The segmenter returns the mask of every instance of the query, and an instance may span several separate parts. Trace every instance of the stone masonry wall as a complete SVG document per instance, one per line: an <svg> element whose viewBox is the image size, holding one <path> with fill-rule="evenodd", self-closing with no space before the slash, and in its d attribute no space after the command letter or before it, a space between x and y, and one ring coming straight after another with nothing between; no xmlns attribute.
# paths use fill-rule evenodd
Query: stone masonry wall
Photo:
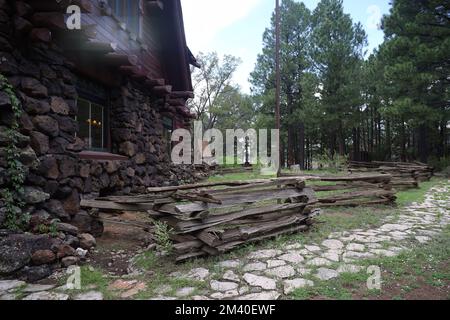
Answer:
<svg viewBox="0 0 450 320"><path fill-rule="evenodd" d="M0 0L0 73L6 76L15 89L24 110L20 123L22 156L21 160L28 168L24 198L26 205L23 211L31 216L28 231L35 234L42 233L42 226L56 225L57 236L40 235L40 241L21 235L13 235L5 230L0 232L0 258L7 261L21 252L25 252L23 259L4 267L0 262L0 275L20 271L33 260L33 254L47 250L47 259L34 264L33 269L52 263L59 266L64 258L74 256L74 251L86 237L85 233L101 235L102 225L94 221L80 207L80 199L109 194L145 193L145 187L177 184L182 181L192 182L201 177L193 168L171 166L163 134L163 126L160 111L166 101L145 94L137 85L124 78L120 87L111 90L110 125L112 152L127 157L126 161L101 161L80 159L79 154L85 147L80 139L76 138L78 127L75 117L78 111L76 101L78 95L75 83L75 66L66 60L62 51L54 44L31 43L15 36L13 10ZM9 98L0 91L0 190L7 181L4 147L7 142L4 133L11 122L12 115ZM4 219L4 210L0 200L0 230ZM73 259L66 259L66 264L77 263L76 255ZM34 247L30 243L44 243L45 245Z"/></svg>

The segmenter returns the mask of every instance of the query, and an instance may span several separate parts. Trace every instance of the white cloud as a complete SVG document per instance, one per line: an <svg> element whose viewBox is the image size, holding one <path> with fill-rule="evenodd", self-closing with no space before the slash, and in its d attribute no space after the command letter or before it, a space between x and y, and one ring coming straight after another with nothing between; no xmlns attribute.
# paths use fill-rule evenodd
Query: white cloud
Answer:
<svg viewBox="0 0 450 320"><path fill-rule="evenodd" d="M251 11L261 0L182 0L184 20L188 44L193 52L204 51L211 51L211 43L216 35L221 31L236 22L246 17Z"/></svg>

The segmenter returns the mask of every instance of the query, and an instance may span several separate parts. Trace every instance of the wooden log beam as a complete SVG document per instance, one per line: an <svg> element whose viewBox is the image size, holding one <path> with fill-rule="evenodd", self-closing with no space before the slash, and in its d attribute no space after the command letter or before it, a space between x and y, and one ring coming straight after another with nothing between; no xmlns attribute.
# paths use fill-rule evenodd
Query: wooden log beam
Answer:
<svg viewBox="0 0 450 320"><path fill-rule="evenodd" d="M44 27L48 28L52 30L63 30L67 29L67 26L66 26L64 14L56 12L37 12L32 15L31 21L35 27ZM45 3L48 1L40 1Z"/></svg>
<svg viewBox="0 0 450 320"><path fill-rule="evenodd" d="M138 74L142 71L142 67L140 66L120 66L119 68L119 72L123 74L128 76L132 76L136 74Z"/></svg>
<svg viewBox="0 0 450 320"><path fill-rule="evenodd" d="M116 53L108 53L104 55L103 60L105 64L112 66L118 66L116 67L123 66L133 66L137 64L138 60L137 56L133 55L129 55Z"/></svg>
<svg viewBox="0 0 450 320"><path fill-rule="evenodd" d="M164 86L157 86L153 87L152 92L157 95L160 96L162 96L170 94L172 90L172 86L170 85L166 85Z"/></svg>
<svg viewBox="0 0 450 320"><path fill-rule="evenodd" d="M62 0L58 1L54 0L27 0L27 3L37 12L66 12L67 8L71 5L71 0Z"/></svg>
<svg viewBox="0 0 450 320"><path fill-rule="evenodd" d="M14 4L15 12L17 16L22 17L28 17L32 14L33 10L33 8L27 3L23 1L15 1Z"/></svg>
<svg viewBox="0 0 450 320"><path fill-rule="evenodd" d="M88 200L81 200L81 207L89 208L106 209L110 210L127 211L132 211L145 212L154 208L152 203L148 204L144 203L136 204L121 204L110 201Z"/></svg>
<svg viewBox="0 0 450 320"><path fill-rule="evenodd" d="M23 36L27 34L33 29L33 25L27 20L25 18L19 17L15 17L14 22L14 26L16 33L17 36Z"/></svg>
<svg viewBox="0 0 450 320"><path fill-rule="evenodd" d="M113 53L117 48L117 44L108 42L102 42L94 40L90 41L82 44L80 48L82 50L91 51L96 52L100 54L104 54Z"/></svg>
<svg viewBox="0 0 450 320"><path fill-rule="evenodd" d="M33 29L32 29L29 36L31 41L37 42L41 42L50 43L52 39L52 35L51 31L45 28L35 28Z"/></svg>
<svg viewBox="0 0 450 320"><path fill-rule="evenodd" d="M189 91L174 91L170 94L171 98L177 99L180 98L186 98L184 99L190 98L194 98L194 93Z"/></svg>
<svg viewBox="0 0 450 320"><path fill-rule="evenodd" d="M81 10L81 12L86 13L93 13L94 11L94 5L93 5L91 0L72 0L72 4L79 6Z"/></svg>
<svg viewBox="0 0 450 320"><path fill-rule="evenodd" d="M184 99L180 98L178 99L168 99L167 102L168 103L173 106L185 106L186 102Z"/></svg>
<svg viewBox="0 0 450 320"><path fill-rule="evenodd" d="M147 76L147 78L145 82L146 85L152 88L157 87L161 87L165 86L165 79L154 79Z"/></svg>
<svg viewBox="0 0 450 320"><path fill-rule="evenodd" d="M163 9L164 11L164 3L160 0L150 0L146 1L146 8L148 13L151 14L161 12Z"/></svg>

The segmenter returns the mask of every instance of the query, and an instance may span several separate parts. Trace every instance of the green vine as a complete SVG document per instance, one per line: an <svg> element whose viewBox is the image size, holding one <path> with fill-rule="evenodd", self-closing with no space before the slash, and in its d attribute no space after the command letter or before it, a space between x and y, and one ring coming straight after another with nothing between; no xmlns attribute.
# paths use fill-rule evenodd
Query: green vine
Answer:
<svg viewBox="0 0 450 320"><path fill-rule="evenodd" d="M20 150L17 146L19 133L19 119L22 113L20 102L16 95L12 86L6 78L0 74L0 89L8 95L10 99L13 115L14 115L11 126L7 130L6 135L8 139L8 144L5 149L7 168L7 175L9 179L9 183L1 190L2 198L5 207L6 215L4 226L8 229L15 231L23 229L28 221L28 216L22 214L22 209L24 205L22 198L23 192L23 187L26 175L26 168L20 161Z"/></svg>

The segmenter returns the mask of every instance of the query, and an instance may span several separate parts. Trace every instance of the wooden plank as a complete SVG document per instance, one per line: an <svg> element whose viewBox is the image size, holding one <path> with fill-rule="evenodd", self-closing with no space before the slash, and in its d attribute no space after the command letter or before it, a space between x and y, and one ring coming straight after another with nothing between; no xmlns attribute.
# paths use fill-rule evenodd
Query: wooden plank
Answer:
<svg viewBox="0 0 450 320"><path fill-rule="evenodd" d="M262 190L253 194L234 194L230 196L224 195L215 195L218 199L222 201L222 204L216 204L195 202L184 204L169 204L158 208L158 211L177 214L206 211L212 209L229 207L244 203L253 203L261 201L270 200L286 199L293 197L299 197L303 195L307 195L304 191L293 188L292 189L270 190Z"/></svg>
<svg viewBox="0 0 450 320"><path fill-rule="evenodd" d="M289 226L291 227L304 222L304 221L309 218L301 215L294 215L292 216L284 217L280 219L272 221L271 223L257 223L252 225L239 227L224 231L217 227L211 228L200 232L197 236L200 240L212 247L217 247L229 242L240 240L244 240L278 229Z"/></svg>
<svg viewBox="0 0 450 320"><path fill-rule="evenodd" d="M159 187L147 188L147 193L154 193L172 191L182 190L197 189L202 189L210 187L227 186L237 186L254 185L272 183L271 185L277 185L290 183L294 184L295 183L303 180L304 179L297 178L284 178L262 179L248 180L244 181L242 180L238 180L222 182L208 182L193 184L188 184L177 186ZM204 190L207 192L214 190Z"/></svg>
<svg viewBox="0 0 450 320"><path fill-rule="evenodd" d="M148 210L152 210L154 206L151 202L151 204L139 203L141 204L121 204L109 201L87 200L83 199L80 203L81 207L89 208L106 209L110 210L127 211L132 211L145 212Z"/></svg>
<svg viewBox="0 0 450 320"><path fill-rule="evenodd" d="M189 233L209 228L217 225L230 223L231 221L244 218L246 217L257 216L274 213L278 213L279 214L285 211L301 213L307 204L305 203L297 203L293 204L281 204L266 206L258 208L246 209L236 212L220 215L210 216L200 221L196 220L188 221L179 221L173 225L176 231L180 233Z"/></svg>

